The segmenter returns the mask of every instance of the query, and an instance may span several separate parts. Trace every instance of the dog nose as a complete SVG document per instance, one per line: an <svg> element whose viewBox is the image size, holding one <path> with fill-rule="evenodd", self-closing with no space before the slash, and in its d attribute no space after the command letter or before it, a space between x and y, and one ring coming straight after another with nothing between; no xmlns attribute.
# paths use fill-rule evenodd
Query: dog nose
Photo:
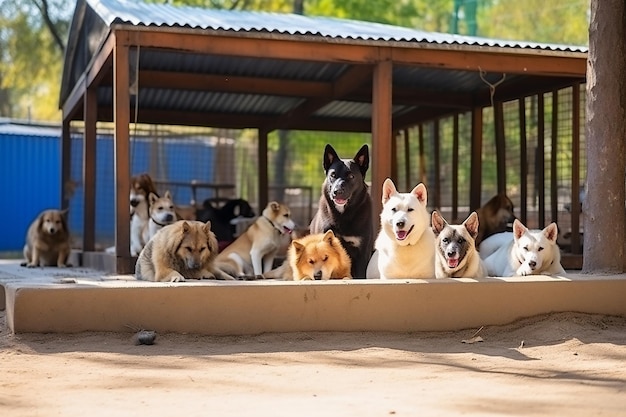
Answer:
<svg viewBox="0 0 626 417"><path fill-rule="evenodd" d="M165 220L167 222L169 222L173 220L173 216L171 214L167 214L169 215L166 215Z"/></svg>
<svg viewBox="0 0 626 417"><path fill-rule="evenodd" d="M50 234L54 234L56 231L57 230L53 227L49 229Z"/></svg>
<svg viewBox="0 0 626 417"><path fill-rule="evenodd" d="M322 278L322 271L317 271L314 275L314 279L317 280L321 280Z"/></svg>
<svg viewBox="0 0 626 417"><path fill-rule="evenodd" d="M132 207L136 207L139 203L139 201L135 199L131 199L133 200L130 200L130 204Z"/></svg>
<svg viewBox="0 0 626 417"><path fill-rule="evenodd" d="M531 268L531 269L535 269L535 268L537 264L535 261L531 261L530 260L529 265Z"/></svg>
<svg viewBox="0 0 626 417"><path fill-rule="evenodd" d="M403 221L400 221L396 222L396 226L399 228L403 228L405 224L405 221L401 220Z"/></svg>
<svg viewBox="0 0 626 417"><path fill-rule="evenodd" d="M448 257L452 257L456 255L456 251L448 251L447 254Z"/></svg>

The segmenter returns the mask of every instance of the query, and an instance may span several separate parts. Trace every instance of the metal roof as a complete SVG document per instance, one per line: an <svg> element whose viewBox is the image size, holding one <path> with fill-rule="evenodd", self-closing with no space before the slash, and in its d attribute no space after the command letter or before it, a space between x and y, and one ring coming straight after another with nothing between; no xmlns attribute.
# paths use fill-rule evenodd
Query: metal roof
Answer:
<svg viewBox="0 0 626 417"><path fill-rule="evenodd" d="M297 15L297 14L250 11L209 9L194 7L174 6L167 4L150 4L139 1L117 0L86 0L107 25L120 24L174 27L231 31L238 32L261 32L291 35L308 35L326 37L335 40L353 40L407 42L487 46L493 47L541 49L559 51L586 52L587 47L577 46L493 39L423 31L417 29L378 23L326 17Z"/></svg>
<svg viewBox="0 0 626 417"><path fill-rule="evenodd" d="M587 47L500 40L421 31L411 28L344 19L249 11L230 11L147 3L128 0L77 0L66 52L60 99L61 107L70 99L73 119L82 117L77 96L84 87L85 75L98 59L104 63L105 43L118 32L134 33L128 57L131 67L138 63L139 120L148 123L193 124L211 123L214 127L252 127L296 129L347 130L367 131L371 127L372 75L376 61L393 58L393 105L394 127L402 127L421 117L436 117L490 104L489 83L494 84L506 74L506 80L498 88L495 99L506 100L566 86L577 80L584 80ZM110 55L98 78L97 96L100 120L111 120L114 95L112 61ZM169 42L162 46L154 41L145 46L138 39L157 34ZM279 42L287 42L291 46L286 51ZM192 46L200 35L207 38ZM241 42L247 42L245 51L240 50ZM355 49L355 55L343 56ZM301 115L307 109L308 117Z"/></svg>

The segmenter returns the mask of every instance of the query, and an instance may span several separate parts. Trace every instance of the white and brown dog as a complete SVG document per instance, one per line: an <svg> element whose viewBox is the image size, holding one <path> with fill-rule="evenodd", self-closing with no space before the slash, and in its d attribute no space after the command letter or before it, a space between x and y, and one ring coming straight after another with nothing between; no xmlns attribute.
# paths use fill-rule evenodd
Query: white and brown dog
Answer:
<svg viewBox="0 0 626 417"><path fill-rule="evenodd" d="M432 217L432 228L436 236L436 243L435 274L436 278L458 278L462 277L471 278L483 278L487 276L486 271L475 245L475 238L478 234L479 222L478 217L476 212L472 212L464 222L460 225L450 225L439 212L433 210Z"/></svg>

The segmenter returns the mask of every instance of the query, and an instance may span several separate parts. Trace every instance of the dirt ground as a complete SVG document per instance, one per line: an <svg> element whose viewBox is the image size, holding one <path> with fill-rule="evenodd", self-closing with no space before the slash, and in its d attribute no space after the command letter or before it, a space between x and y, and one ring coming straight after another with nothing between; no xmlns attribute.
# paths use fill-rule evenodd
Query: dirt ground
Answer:
<svg viewBox="0 0 626 417"><path fill-rule="evenodd" d="M10 335L2 324L0 336L0 416L205 416L331 416L504 415L527 416L626 416L626 318L569 313L560 313L527 319L505 326L483 328L478 334L484 341L471 344L461 341L471 339L477 329L455 332L428 333L303 333L224 337L172 334L159 334L154 345L134 345L131 333L37 334Z"/></svg>

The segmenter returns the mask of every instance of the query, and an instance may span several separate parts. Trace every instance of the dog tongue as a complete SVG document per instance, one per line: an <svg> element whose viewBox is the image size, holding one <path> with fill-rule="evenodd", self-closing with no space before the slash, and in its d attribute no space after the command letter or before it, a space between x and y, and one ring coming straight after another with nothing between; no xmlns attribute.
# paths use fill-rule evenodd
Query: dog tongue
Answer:
<svg viewBox="0 0 626 417"><path fill-rule="evenodd" d="M396 234L398 240L403 240L405 239L407 235L407 231L401 230L399 231L397 231Z"/></svg>
<svg viewBox="0 0 626 417"><path fill-rule="evenodd" d="M347 200L346 199L336 198L335 197L334 201L336 204L343 205L347 203Z"/></svg>
<svg viewBox="0 0 626 417"><path fill-rule="evenodd" d="M459 259L448 259L448 266L451 268L455 268L457 267L459 263Z"/></svg>
<svg viewBox="0 0 626 417"><path fill-rule="evenodd" d="M291 234L293 230L284 226L283 227L284 231L289 234Z"/></svg>

